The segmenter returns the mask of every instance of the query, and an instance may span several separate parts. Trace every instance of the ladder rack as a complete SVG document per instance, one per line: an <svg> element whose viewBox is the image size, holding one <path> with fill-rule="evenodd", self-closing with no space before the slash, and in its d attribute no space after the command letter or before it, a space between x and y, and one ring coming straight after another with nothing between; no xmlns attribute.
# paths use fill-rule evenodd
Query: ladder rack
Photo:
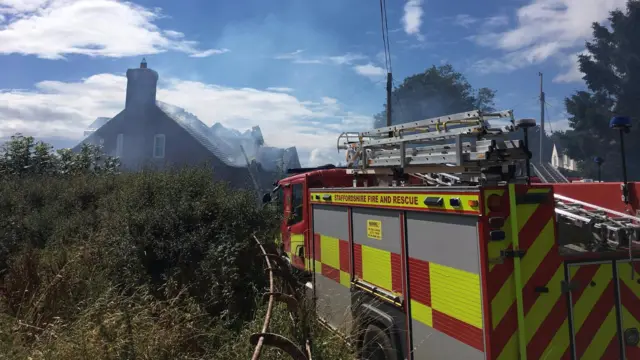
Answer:
<svg viewBox="0 0 640 360"><path fill-rule="evenodd" d="M356 160L349 171L350 173L391 174L398 170L408 174L425 173L457 173L461 174L474 173L483 173L490 169L500 168L500 172L504 172L504 166L517 164L532 157L521 140L509 140L505 135L517 131L521 125L515 123L512 110L493 112L484 112L476 110L385 127L357 133L342 133L338 139L338 150L353 148ZM489 120L509 120L509 125L500 128L490 127ZM449 182L440 175L439 178L425 179L431 182L444 183ZM522 126L530 127L533 120L521 120L526 122Z"/></svg>
<svg viewBox="0 0 640 360"><path fill-rule="evenodd" d="M640 249L640 218L635 216L600 207L561 195L555 193L555 210L560 230L565 226L572 226L569 230L573 235L577 235L580 239L579 245L584 249L610 249L625 248ZM586 238L580 234L575 227L584 229L592 235Z"/></svg>

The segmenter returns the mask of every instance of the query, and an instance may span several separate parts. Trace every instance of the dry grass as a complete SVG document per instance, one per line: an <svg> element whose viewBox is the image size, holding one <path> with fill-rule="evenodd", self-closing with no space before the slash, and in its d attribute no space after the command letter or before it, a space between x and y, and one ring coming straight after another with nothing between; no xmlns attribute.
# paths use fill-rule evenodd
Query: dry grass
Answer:
<svg viewBox="0 0 640 360"><path fill-rule="evenodd" d="M148 173L98 177L81 175L70 178L34 178L0 180L0 359L250 359L253 349L248 340L251 333L260 331L265 308L259 299L268 285L263 260L251 237L254 232L262 239L272 239L277 229L277 215L270 209L256 209L252 194L230 190L222 185L213 183L206 171L189 170L175 173ZM294 323L285 309L278 304L270 330L301 342L303 326L311 327L313 334L314 359L346 359L351 357L350 349L310 318ZM266 348L262 360L285 358L276 350Z"/></svg>

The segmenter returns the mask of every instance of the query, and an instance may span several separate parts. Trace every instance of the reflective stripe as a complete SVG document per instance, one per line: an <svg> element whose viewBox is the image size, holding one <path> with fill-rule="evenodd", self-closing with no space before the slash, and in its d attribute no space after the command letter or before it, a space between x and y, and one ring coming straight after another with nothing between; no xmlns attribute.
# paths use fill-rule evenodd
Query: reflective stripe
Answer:
<svg viewBox="0 0 640 360"><path fill-rule="evenodd" d="M478 328L482 328L482 318L480 284L479 275L471 273L461 270L437 264L430 263L430 279L432 307L441 312L454 318L469 324Z"/></svg>
<svg viewBox="0 0 640 360"><path fill-rule="evenodd" d="M393 192L380 193L370 192L311 192L310 197L311 203L317 203L339 205L352 205L362 207L373 207L418 210L454 213L479 214L479 209L478 205L479 197L477 193L453 193L449 192L445 193L415 193ZM424 203L427 198L441 199L441 205L428 205Z"/></svg>
<svg viewBox="0 0 640 360"><path fill-rule="evenodd" d="M432 308L419 302L412 299L411 302L411 310L412 318L430 327L433 327Z"/></svg>
<svg viewBox="0 0 640 360"><path fill-rule="evenodd" d="M348 288L351 286L351 275L349 271L349 267L350 261L349 256L349 252L342 249L346 248L348 250L348 241L316 233L314 237L315 258L314 261L315 270L314 272L334 281Z"/></svg>
<svg viewBox="0 0 640 360"><path fill-rule="evenodd" d="M321 262L336 269L340 269L340 257L339 244L340 240L337 238L321 235Z"/></svg>
<svg viewBox="0 0 640 360"><path fill-rule="evenodd" d="M528 187L524 185L510 185L510 192L503 189L492 189L484 191L485 214L489 217L500 217L506 220L502 229L505 233L505 240L487 242L489 261L500 257L500 250L521 249L527 251L522 258L504 258L501 263L494 262L490 264L487 282L490 305L492 329L491 338L492 356L499 359L527 358L536 359L550 355L550 359L563 354L565 344L568 344L567 312L565 300L560 284L564 277L563 263L559 254L556 240L554 207L551 197L545 203L528 203L516 204L516 195L551 193L550 187ZM491 213L486 206L488 197L494 194L501 196L502 211ZM540 293L535 289L542 286L547 287L546 293ZM553 349L551 354L546 351Z"/></svg>
<svg viewBox="0 0 640 360"><path fill-rule="evenodd" d="M391 257L390 252L363 245L362 248L362 262L363 280L367 282L380 287L391 292L392 288Z"/></svg>
<svg viewBox="0 0 640 360"><path fill-rule="evenodd" d="M484 352L484 343L482 331L483 325L482 317L480 280L479 275L443 265L410 258L409 263L409 287L411 295L411 314L413 319L479 350Z"/></svg>

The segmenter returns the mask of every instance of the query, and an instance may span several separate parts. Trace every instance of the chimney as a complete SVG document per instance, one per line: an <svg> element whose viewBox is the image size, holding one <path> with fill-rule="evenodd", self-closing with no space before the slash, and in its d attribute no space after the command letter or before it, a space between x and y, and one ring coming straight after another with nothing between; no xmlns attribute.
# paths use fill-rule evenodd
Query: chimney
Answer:
<svg viewBox="0 0 640 360"><path fill-rule="evenodd" d="M158 73L155 71L147 67L146 59L143 58L139 68L129 69L127 71L127 84L125 109L145 108L156 104L156 93L158 77Z"/></svg>

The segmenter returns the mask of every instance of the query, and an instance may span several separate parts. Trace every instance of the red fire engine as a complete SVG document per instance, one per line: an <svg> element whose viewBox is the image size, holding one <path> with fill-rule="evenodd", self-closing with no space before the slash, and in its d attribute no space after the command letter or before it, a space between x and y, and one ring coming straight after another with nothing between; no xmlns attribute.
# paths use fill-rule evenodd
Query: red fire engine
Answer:
<svg viewBox="0 0 640 360"><path fill-rule="evenodd" d="M281 227L282 253L302 273L319 317L329 327L354 341L366 359L640 359L640 261L638 184L625 184L629 194L627 202L620 201L620 183L531 184L527 169L531 155L524 141L507 140L507 134L536 125L534 120L514 120L511 110L493 113L474 111L340 136L340 148L355 146L354 167L299 169L278 183L277 189L285 217ZM490 127L488 120L508 117L510 125L500 129Z"/></svg>

